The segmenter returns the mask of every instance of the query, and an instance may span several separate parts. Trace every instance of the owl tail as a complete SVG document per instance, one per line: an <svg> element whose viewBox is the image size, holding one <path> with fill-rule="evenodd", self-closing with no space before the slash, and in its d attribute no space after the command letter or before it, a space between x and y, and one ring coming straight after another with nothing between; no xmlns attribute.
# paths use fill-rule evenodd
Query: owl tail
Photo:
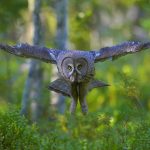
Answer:
<svg viewBox="0 0 150 150"><path fill-rule="evenodd" d="M71 84L66 81L66 80L59 78L61 79L58 79L50 83L50 86L49 84L48 89L55 92L60 93L66 96L69 96L70 98L71 93L70 89L71 89L70 85ZM89 83L88 90L89 91L93 90L91 89L107 86L109 86L109 84L103 82L95 79L94 79Z"/></svg>

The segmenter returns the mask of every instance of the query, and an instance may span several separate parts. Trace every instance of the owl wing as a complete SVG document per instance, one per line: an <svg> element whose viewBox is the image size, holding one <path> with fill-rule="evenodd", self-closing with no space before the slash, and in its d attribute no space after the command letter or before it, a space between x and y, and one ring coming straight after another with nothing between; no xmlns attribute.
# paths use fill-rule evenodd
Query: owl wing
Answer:
<svg viewBox="0 0 150 150"><path fill-rule="evenodd" d="M94 89L95 88L103 87L107 86L111 86L110 85L102 81L100 81L96 79L92 79L88 87L88 91L90 91Z"/></svg>
<svg viewBox="0 0 150 150"><path fill-rule="evenodd" d="M9 53L22 57L33 58L41 60L45 62L50 63L56 64L56 59L58 55L61 51L62 50L50 49L45 47L33 46L32 46L28 44L20 44L13 46L12 46L5 44L0 44L0 50L2 50Z"/></svg>
<svg viewBox="0 0 150 150"><path fill-rule="evenodd" d="M49 84L48 89L55 92L63 94L65 96L69 96L70 98L71 92L71 85L65 80L60 78L58 79L57 79Z"/></svg>
<svg viewBox="0 0 150 150"><path fill-rule="evenodd" d="M54 81L49 84L48 89L55 92L60 93L65 96L66 96L70 97L71 95L71 87L70 83L65 80L61 78L58 79ZM95 88L103 87L108 86L110 85L108 84L103 82L95 79L92 79L88 86L88 91L90 91L94 89Z"/></svg>
<svg viewBox="0 0 150 150"><path fill-rule="evenodd" d="M118 58L119 57L123 56L127 54L131 54L137 52L150 48L150 42L145 43L137 42L125 42L123 43L115 46L109 47L105 47L101 49L98 51L93 51L95 59L95 62L104 61L108 59L109 59L113 60Z"/></svg>

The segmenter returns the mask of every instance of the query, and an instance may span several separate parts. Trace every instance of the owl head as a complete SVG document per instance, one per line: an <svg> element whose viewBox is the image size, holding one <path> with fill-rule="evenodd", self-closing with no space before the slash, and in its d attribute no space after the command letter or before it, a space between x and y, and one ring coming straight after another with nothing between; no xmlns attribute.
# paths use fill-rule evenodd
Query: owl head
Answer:
<svg viewBox="0 0 150 150"><path fill-rule="evenodd" d="M57 64L58 70L61 76L62 77L67 80L71 82L83 82L87 80L93 76L94 74L94 58L86 52L80 51L73 52L67 51L68 52L63 52L60 54L59 55L57 59Z"/></svg>

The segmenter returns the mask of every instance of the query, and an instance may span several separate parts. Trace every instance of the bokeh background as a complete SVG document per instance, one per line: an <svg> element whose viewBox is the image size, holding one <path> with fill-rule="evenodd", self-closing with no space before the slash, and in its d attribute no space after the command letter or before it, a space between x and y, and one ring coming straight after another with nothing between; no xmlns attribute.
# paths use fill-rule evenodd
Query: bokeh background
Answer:
<svg viewBox="0 0 150 150"><path fill-rule="evenodd" d="M147 50L139 53L122 57L114 61L110 60L96 64L96 78L110 84L111 86L99 89L95 89L87 95L87 101L89 108L89 114L86 116L82 116L78 105L77 115L74 119L70 117L69 112L70 98L65 98L59 103L60 96L50 92L46 87L56 75L55 66L44 63L40 63L40 79L31 81L34 83L40 80L40 83L28 89L27 107L25 115L28 121L18 114L22 110L23 104L23 97L24 93L31 68L32 60L20 58L0 51L0 107L2 126L0 123L0 140L2 147L9 145L13 141L11 149L16 149L16 144L20 149L19 138L24 141L23 150L27 144L32 149L42 149L40 146L42 145L44 149L99 149L137 149L141 150L150 149L150 64L150 52ZM64 42L65 46L62 48L85 50L97 50L103 47L115 45L129 40L136 41L149 41L150 33L150 0L83 0L79 1L75 0L45 0L40 3L40 16L41 24L40 28L41 36L40 45L55 48L61 47L59 43ZM34 44L35 35L34 31L35 27L33 20L34 0L0 0L0 42L12 44L21 43L27 43ZM22 137L22 130L26 131L26 140L32 135L32 140L25 141ZM64 32L59 32L63 28L60 28L65 26ZM16 130L10 124L16 124ZM36 123L34 130L32 122ZM41 95L35 96L37 91ZM7 131L11 136L6 136ZM18 130L19 135L15 135ZM27 134L29 131L33 135ZM8 126L10 130L6 131ZM63 19L61 23L61 16ZM12 140L11 138L17 136Z"/></svg>

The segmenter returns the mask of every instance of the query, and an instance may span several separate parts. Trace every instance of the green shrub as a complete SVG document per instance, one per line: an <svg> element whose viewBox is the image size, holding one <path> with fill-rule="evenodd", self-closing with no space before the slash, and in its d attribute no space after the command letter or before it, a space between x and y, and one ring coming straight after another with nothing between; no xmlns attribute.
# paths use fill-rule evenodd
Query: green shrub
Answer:
<svg viewBox="0 0 150 150"><path fill-rule="evenodd" d="M20 116L19 112L14 109L4 112L0 112L0 150L62 150L110 150L108 149L115 150L125 149L130 150L134 149L139 150L150 150L150 121L149 116L146 112L132 111L128 111L125 117L124 111L121 106L114 110L112 109L107 110L102 110L98 112L89 114L85 117L79 114L73 118L67 115L58 117L57 121L43 121L37 124L30 125L24 117ZM117 112L118 113L112 113Z"/></svg>
<svg viewBox="0 0 150 150"><path fill-rule="evenodd" d="M13 110L13 111L2 113L0 113L0 149L13 150L21 150L19 149L28 150L37 149L39 146L40 141L39 139L39 135L37 134L37 130L35 126L34 125L30 126L28 125L27 121L24 117L20 116L18 112Z"/></svg>

